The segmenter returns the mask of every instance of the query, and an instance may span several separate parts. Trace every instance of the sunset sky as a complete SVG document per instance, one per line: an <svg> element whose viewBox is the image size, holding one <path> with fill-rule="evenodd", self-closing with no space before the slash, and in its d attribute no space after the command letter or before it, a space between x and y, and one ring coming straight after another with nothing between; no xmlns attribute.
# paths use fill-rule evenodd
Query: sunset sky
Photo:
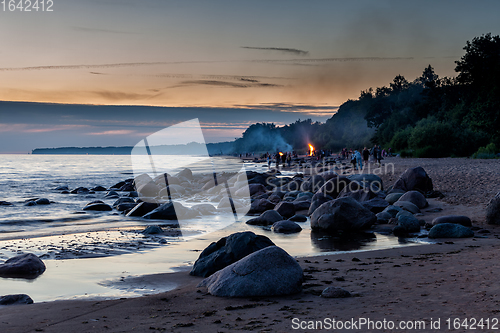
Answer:
<svg viewBox="0 0 500 333"><path fill-rule="evenodd" d="M0 11L0 100L46 103L146 106L165 106L169 109L129 107L122 117L120 109L101 107L55 107L25 104L0 103L0 137L5 145L0 152L27 152L37 147L105 145L134 145L143 136L180 121L199 117L208 142L234 140L250 123L266 121L283 125L299 118L323 121L330 117L344 101L357 98L362 89L387 85L398 73L413 81L429 63L440 76L454 76L454 61L462 57L465 41L489 32L495 35L500 34L500 1L486 1L284 1L100 0L54 0L53 12L18 12Z"/></svg>

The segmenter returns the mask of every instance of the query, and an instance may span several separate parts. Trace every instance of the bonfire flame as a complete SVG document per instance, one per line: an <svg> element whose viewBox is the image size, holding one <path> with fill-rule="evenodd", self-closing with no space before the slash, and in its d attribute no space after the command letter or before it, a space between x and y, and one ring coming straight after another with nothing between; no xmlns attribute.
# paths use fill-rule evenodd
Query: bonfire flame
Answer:
<svg viewBox="0 0 500 333"><path fill-rule="evenodd" d="M312 156L315 149L313 148L315 147L310 144L308 144L309 148L309 156Z"/></svg>

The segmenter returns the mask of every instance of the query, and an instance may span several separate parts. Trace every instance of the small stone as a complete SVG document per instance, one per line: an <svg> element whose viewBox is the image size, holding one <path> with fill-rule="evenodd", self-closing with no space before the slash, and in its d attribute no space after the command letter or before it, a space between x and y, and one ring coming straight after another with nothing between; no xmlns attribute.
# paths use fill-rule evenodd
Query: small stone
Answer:
<svg viewBox="0 0 500 333"><path fill-rule="evenodd" d="M279 221L274 223L271 228L274 232L279 233L293 233L300 232L302 229L298 224L292 221L286 220L282 220L284 221Z"/></svg>
<svg viewBox="0 0 500 333"><path fill-rule="evenodd" d="M38 199L34 202L38 205L49 205L50 203L50 201L46 198L42 198Z"/></svg>
<svg viewBox="0 0 500 333"><path fill-rule="evenodd" d="M344 298L351 297L351 293L342 288L336 287L326 287L322 292L320 296L324 298Z"/></svg>
<svg viewBox="0 0 500 333"><path fill-rule="evenodd" d="M142 234L159 234L163 233L163 229L161 227L157 226L148 226L144 231L143 229Z"/></svg>

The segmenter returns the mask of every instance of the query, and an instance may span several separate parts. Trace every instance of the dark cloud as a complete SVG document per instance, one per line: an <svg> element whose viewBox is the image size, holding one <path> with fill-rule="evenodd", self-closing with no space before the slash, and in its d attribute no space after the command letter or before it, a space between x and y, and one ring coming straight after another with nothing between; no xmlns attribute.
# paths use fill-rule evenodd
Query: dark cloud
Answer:
<svg viewBox="0 0 500 333"><path fill-rule="evenodd" d="M159 95L160 94L146 94L130 93L115 91L94 91L92 93L108 100L112 101L131 100L135 100L150 99L155 97Z"/></svg>
<svg viewBox="0 0 500 333"><path fill-rule="evenodd" d="M123 63L97 64L66 65L44 66L18 67L8 67L0 68L0 71L20 71L43 70L61 70L84 69L91 69L114 68L128 67L145 66L162 65L183 64L206 63L225 62L223 61L179 61L177 62L145 62Z"/></svg>
<svg viewBox="0 0 500 333"><path fill-rule="evenodd" d="M305 56L309 54L309 51L300 50L300 49L289 48L269 47L257 47L243 46L240 48L248 49L259 50L272 51L276 51L284 53L293 53L293 54Z"/></svg>
<svg viewBox="0 0 500 333"><path fill-rule="evenodd" d="M262 103L260 104L253 104L239 105L235 105L235 107L239 108L256 109L277 111L284 112L298 112L306 114L335 114L340 106L324 105L295 104L289 103Z"/></svg>
<svg viewBox="0 0 500 333"><path fill-rule="evenodd" d="M326 58L304 59L262 59L238 61L227 61L223 60L217 61L185 61L163 62L143 62L121 63L97 64L62 65L39 66L17 67L6 67L0 68L0 71L21 71L44 70L63 70L86 69L120 68L125 67L164 65L191 64L214 63L243 62L254 62L277 63L300 64L312 64L317 63L340 62L369 61L390 61L411 60L415 59L412 57L350 57L346 58ZM173 77L176 75L179 77L188 75L181 74L164 74L166 76L170 75Z"/></svg>
<svg viewBox="0 0 500 333"><path fill-rule="evenodd" d="M249 81L253 81L257 82L260 80L267 79L288 80L292 79L293 78L285 77L261 76L254 76L234 75L204 75L200 76L204 79L223 80L230 80Z"/></svg>
<svg viewBox="0 0 500 333"><path fill-rule="evenodd" d="M334 58L326 58L304 59L269 59L253 60L253 62L281 63L295 63L299 64L304 63L317 63L340 62L353 62L376 61L392 61L411 60L415 59L412 57L338 57Z"/></svg>
<svg viewBox="0 0 500 333"><path fill-rule="evenodd" d="M240 88L263 87L281 87L282 85L267 83L261 83L255 80L248 80L244 83L230 82L226 81L212 80L192 80L186 81L181 82L181 85L173 86L176 87L188 85L205 85L223 87ZM244 81L246 80L241 80Z"/></svg>
<svg viewBox="0 0 500 333"><path fill-rule="evenodd" d="M181 74L169 73L161 73L152 75L154 77L188 79L193 79L214 80L218 81L231 80L239 81L258 82L261 80L292 80L296 78L286 77L262 76L235 75L220 75L216 74L210 75Z"/></svg>

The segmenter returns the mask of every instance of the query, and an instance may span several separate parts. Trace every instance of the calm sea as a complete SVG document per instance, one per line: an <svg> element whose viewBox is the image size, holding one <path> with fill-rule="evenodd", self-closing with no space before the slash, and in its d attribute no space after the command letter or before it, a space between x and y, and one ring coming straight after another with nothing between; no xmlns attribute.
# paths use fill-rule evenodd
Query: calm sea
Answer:
<svg viewBox="0 0 500 333"><path fill-rule="evenodd" d="M10 202L12 206L0 206L0 239L23 237L25 235L34 236L44 234L52 234L72 232L80 230L96 230L112 226L129 225L138 219L131 219L111 213L75 214L88 203L94 200L101 200L111 205L117 200L105 198L106 192L97 192L93 194L62 194L54 189L60 186L67 186L70 190L80 187L92 188L96 186L101 186L108 188L117 183L126 179L134 177L132 167L131 157L126 155L0 155L0 200ZM162 170L178 170L180 166L189 166L209 171L212 166L202 159L192 156L164 156L155 158L160 160L156 167L158 172ZM49 205L26 206L24 202L34 198L46 198L53 202ZM138 164L134 161L135 172L152 172L149 163Z"/></svg>

